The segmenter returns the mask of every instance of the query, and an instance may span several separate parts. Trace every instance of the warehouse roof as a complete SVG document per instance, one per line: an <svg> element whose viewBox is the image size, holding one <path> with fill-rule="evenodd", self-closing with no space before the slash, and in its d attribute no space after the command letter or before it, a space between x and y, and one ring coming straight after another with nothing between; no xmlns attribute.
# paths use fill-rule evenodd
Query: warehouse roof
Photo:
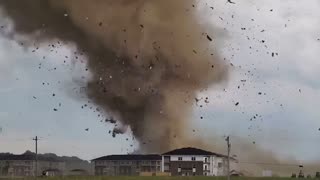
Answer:
<svg viewBox="0 0 320 180"><path fill-rule="evenodd" d="M143 155L133 154L131 155L113 155L105 156L98 158L92 160L92 161L103 160L128 160L132 161L137 160L160 160L162 159L160 155L153 154Z"/></svg>

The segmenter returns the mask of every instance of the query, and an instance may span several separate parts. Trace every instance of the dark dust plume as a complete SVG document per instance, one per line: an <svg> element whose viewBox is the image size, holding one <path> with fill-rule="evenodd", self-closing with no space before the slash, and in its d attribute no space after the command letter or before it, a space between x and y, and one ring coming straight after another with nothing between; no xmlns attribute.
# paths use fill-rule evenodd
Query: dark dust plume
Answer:
<svg viewBox="0 0 320 180"><path fill-rule="evenodd" d="M76 43L78 51L86 55L88 66L92 76L87 85L87 95L95 104L103 108L104 112L118 119L121 125L115 132L124 133L128 127L132 130L134 137L140 142L141 150L147 152L162 152L175 147L188 144L188 140L185 130L188 125L188 120L192 111L192 105L198 91L226 79L228 72L227 67L218 56L211 56L212 46L215 42L215 27L208 27L201 23L201 16L197 8L197 0L191 0L93 0L0 0L4 15L8 16L14 23L13 31L5 35L9 38L15 39L16 34L29 38L31 42L44 43L56 41Z"/></svg>

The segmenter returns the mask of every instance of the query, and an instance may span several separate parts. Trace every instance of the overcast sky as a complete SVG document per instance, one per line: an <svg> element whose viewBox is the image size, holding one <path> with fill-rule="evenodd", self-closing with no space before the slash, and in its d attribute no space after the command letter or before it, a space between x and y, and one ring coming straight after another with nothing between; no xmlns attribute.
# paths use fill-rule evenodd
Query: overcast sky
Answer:
<svg viewBox="0 0 320 180"><path fill-rule="evenodd" d="M201 1L201 23L209 23L217 25L226 31L223 47L218 47L222 57L226 58L226 62L232 63L229 81L224 84L214 87L203 93L199 93L199 97L209 97L210 104L204 103L202 108L195 105L192 123L201 137L209 139L213 133L221 139L223 135L230 134L235 137L241 137L251 143L255 142L257 146L274 151L279 155L292 156L301 161L306 160L319 159L320 139L320 80L320 58L320 4L318 0L254 0L238 1L234 0L237 4L229 4L224 1L214 2L209 1ZM113 153L124 153L134 150L136 144L131 141L130 133L113 138L107 133L113 126L100 122L101 118L90 107L80 108L89 101L80 90L89 74L85 71L85 61L74 61L68 58L72 53L71 45L62 46L56 51L51 51L46 47L25 49L15 42L0 36L0 151L7 152L21 153L28 149L34 150L34 143L31 139L36 135L40 136L39 147L39 153L52 152L62 155L75 155L85 159L91 159L96 157ZM4 32L8 26L8 21L1 17L0 25L5 27L0 30ZM234 142L236 148L238 142ZM84 130L89 127L89 131ZM210 6L214 7L213 11ZM235 106L238 101L239 105Z"/></svg>

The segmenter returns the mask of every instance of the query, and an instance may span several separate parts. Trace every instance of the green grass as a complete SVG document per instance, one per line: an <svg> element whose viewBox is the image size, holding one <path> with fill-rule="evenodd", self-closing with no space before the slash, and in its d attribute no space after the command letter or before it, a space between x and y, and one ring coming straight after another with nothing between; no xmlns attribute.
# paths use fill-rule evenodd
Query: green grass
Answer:
<svg viewBox="0 0 320 180"><path fill-rule="evenodd" d="M36 179L40 180L226 180L226 178L224 177L98 177L94 176L80 177L72 176L74 177L57 177L39 178ZM244 177L232 177L231 180L278 180L291 179L289 178L279 178L275 177L269 178L264 178ZM32 180L35 178L22 178L28 180Z"/></svg>

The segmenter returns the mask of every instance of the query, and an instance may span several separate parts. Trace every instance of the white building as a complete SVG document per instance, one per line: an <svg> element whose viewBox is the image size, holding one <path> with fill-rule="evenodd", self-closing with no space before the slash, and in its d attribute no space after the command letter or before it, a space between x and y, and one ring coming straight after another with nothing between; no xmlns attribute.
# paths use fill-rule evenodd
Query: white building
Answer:
<svg viewBox="0 0 320 180"><path fill-rule="evenodd" d="M163 154L162 157L162 171L167 173L171 173L172 176L223 176L227 175L227 156L216 153L211 152L195 148L188 147L188 148L177 149ZM230 171L235 170L235 166L236 162L235 159L231 158Z"/></svg>

